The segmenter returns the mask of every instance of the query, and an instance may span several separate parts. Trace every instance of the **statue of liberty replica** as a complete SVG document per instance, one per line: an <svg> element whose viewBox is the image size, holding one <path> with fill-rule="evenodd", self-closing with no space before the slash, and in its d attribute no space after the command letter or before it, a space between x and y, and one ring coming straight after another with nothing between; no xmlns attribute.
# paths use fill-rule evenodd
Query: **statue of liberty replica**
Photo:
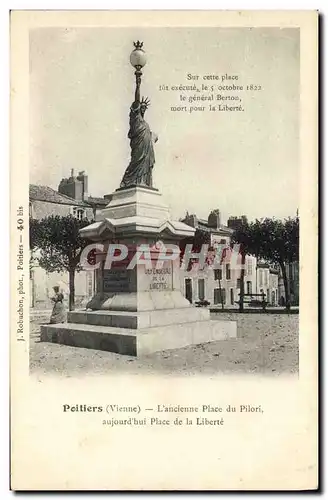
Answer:
<svg viewBox="0 0 328 500"><path fill-rule="evenodd" d="M155 157L153 144L158 140L156 134L152 133L148 124L144 118L145 113L150 104L149 98L144 98L140 99L140 89L142 72L141 69L146 63L146 55L143 49L143 42L134 42L135 48L131 54L130 61L135 68L136 83L135 98L130 110L129 130L128 137L130 139L131 155L131 159L120 184L120 189L127 188L138 185L140 186L153 187L152 170L155 163Z"/></svg>
<svg viewBox="0 0 328 500"><path fill-rule="evenodd" d="M232 321L220 321L212 320L208 309L194 307L182 292L180 282L179 242L186 238L194 238L195 228L173 219L168 205L163 200L160 191L152 187L152 170L155 162L154 147L156 140L144 118L149 103L148 99L140 98L141 68L147 63L142 43L137 41L129 59L135 69L136 83L135 98L130 110L130 125L128 135L131 147L131 159L120 185L111 195L107 206L101 210L98 219L80 230L81 237L101 245L96 254L96 291L84 310L68 312L67 323L41 325L41 341L85 348L97 349L132 356L144 356L155 352L211 342L237 336L237 323ZM172 260L172 255L163 258L168 243L169 250L172 245L179 250ZM116 249L120 249L120 259L113 259ZM129 250L123 258L122 245ZM148 270L149 257L151 266L150 274ZM156 266L159 259L162 265Z"/></svg>

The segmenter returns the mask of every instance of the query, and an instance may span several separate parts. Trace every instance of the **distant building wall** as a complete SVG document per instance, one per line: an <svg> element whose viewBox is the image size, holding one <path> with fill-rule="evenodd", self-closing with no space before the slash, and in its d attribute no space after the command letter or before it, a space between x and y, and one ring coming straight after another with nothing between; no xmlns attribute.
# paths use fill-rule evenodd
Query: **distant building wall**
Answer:
<svg viewBox="0 0 328 500"><path fill-rule="evenodd" d="M93 211L91 207L85 207L70 205L61 204L43 201L35 200L31 200L30 205L30 214L32 218L40 220L41 219L53 215L65 216L70 215L76 215L73 213L77 211L81 211L84 213L84 217L86 217L90 220L94 219L93 218Z"/></svg>

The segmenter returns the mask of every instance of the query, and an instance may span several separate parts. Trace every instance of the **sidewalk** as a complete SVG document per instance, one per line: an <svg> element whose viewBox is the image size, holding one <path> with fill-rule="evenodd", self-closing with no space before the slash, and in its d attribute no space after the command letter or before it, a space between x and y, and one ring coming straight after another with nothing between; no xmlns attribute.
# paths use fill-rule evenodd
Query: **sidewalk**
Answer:
<svg viewBox="0 0 328 500"><path fill-rule="evenodd" d="M260 307L255 308L253 307L249 307L244 305L243 313L248 314L248 313L261 314L299 314L299 306L291 306L290 311L287 311L285 307L279 306L267 306L265 311ZM235 307L229 307L222 309L222 305L217 305L213 306L209 306L210 312L217 313L239 313L239 309Z"/></svg>

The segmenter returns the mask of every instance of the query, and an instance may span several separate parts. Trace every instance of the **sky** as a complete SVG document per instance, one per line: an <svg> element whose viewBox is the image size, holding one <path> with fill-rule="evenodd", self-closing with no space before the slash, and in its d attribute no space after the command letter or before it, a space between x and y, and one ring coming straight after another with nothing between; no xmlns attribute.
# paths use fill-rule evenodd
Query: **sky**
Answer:
<svg viewBox="0 0 328 500"><path fill-rule="evenodd" d="M219 208L224 222L232 215L247 215L250 220L268 216L282 218L295 215L299 204L299 30L275 28L69 28L39 28L30 31L30 182L57 188L62 177L68 177L72 168L77 172L84 170L88 175L90 196L102 196L116 190L129 162L130 150L128 137L129 109L134 97L135 76L129 58L135 40L143 40L148 62L143 69L141 93L151 99L151 106L144 117L159 138L155 146L154 186L159 189L170 208L173 217L180 219L187 211L205 219L211 210ZM187 74L199 75L197 83L221 85L221 81L203 81L203 75L235 75L239 78L232 83L245 86L251 84L261 86L261 91L223 92L216 90L212 94L240 95L245 112L173 112L170 107L180 105L180 91L162 91L159 86L190 85ZM241 104L227 101L228 105Z"/></svg>

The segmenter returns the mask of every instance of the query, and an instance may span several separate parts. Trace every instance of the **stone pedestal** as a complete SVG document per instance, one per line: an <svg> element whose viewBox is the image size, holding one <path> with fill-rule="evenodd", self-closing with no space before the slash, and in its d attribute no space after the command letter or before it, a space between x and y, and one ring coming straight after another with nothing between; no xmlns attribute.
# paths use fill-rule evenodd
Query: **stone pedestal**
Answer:
<svg viewBox="0 0 328 500"><path fill-rule="evenodd" d="M109 204L102 212L102 219L81 230L82 236L101 244L101 251L97 253L99 268L97 272L97 292L87 306L87 311L68 312L68 323L61 325L45 325L41 327L41 340L76 346L105 350L122 354L138 355L195 344L236 337L236 322L211 321L209 310L193 307L182 294L180 288L180 257L161 260L164 246L177 245L181 239L193 235L195 230L183 223L171 219L168 207L163 203L161 194L156 189L136 186L115 191ZM123 245L127 250L124 259L111 263L110 270L106 264L109 245Z"/></svg>

